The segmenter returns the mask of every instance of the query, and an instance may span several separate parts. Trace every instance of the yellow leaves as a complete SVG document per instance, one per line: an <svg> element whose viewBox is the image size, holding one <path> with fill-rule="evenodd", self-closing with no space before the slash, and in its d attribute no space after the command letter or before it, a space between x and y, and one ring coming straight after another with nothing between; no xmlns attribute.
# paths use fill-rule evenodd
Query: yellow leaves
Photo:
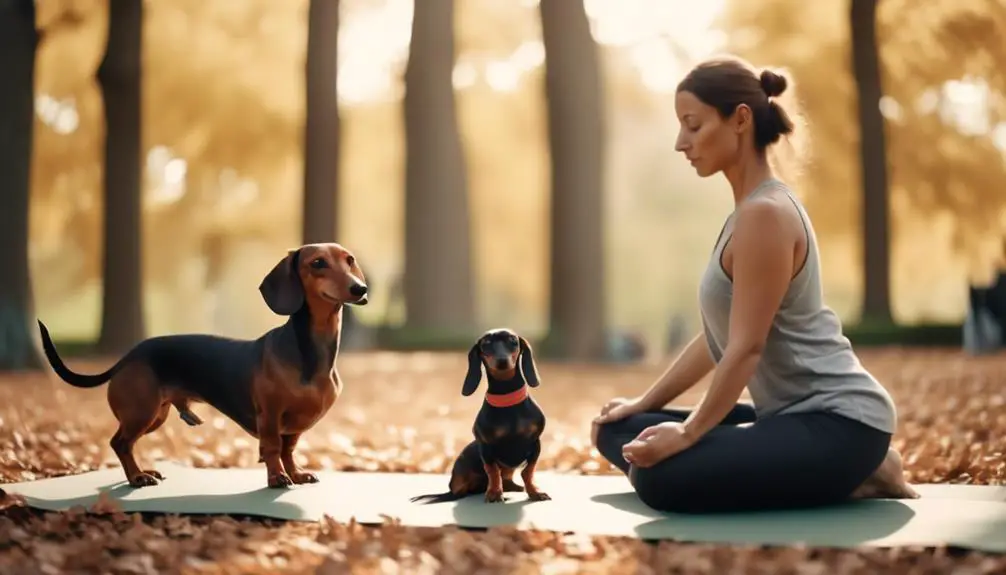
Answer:
<svg viewBox="0 0 1006 575"><path fill-rule="evenodd" d="M57 2L37 2L36 24L43 36L36 55L37 85L40 91L61 99L84 88L91 81L103 55L107 33L107 4L99 0L81 0Z"/></svg>
<svg viewBox="0 0 1006 575"><path fill-rule="evenodd" d="M901 79L913 84L923 83L932 86L942 81L971 77L982 78L1002 94L1006 89L1006 74L1002 70L1002 62L1006 60L1006 42L1000 32L1006 24L1006 6L994 0L973 0L962 2L939 0L927 4L925 9L919 9L902 0L880 4L881 24L880 35L885 62L892 73Z"/></svg>
<svg viewBox="0 0 1006 575"><path fill-rule="evenodd" d="M482 56L499 58L508 56L527 40L541 38L538 7L524 3L517 7L518 2L488 2L456 1L455 32L457 53L462 54L469 53L477 57Z"/></svg>
<svg viewBox="0 0 1006 575"><path fill-rule="evenodd" d="M892 205L911 205L912 211L892 210L894 229L915 229L902 224L913 218L931 218L941 211L952 215L956 223L952 241L960 252L976 249L984 240L1002 233L1000 220L1006 208L1004 151L996 148L989 133L971 133L979 128L988 130L1006 119L1006 42L1000 32L1006 24L1006 6L996 0L935 0L921 5L910 0L885 0L879 4L878 38L882 60L884 91L897 105L899 120L887 122L887 154ZM791 0L775 0L769 3L730 1L724 21L730 30L742 30L745 35L732 48L759 65L785 66L792 71L809 128L813 159L801 184L818 229L827 240L860 234L859 208L861 192L855 86L851 71L849 36L849 6L847 0L814 3ZM977 80L991 91L985 95L966 84ZM897 241L934 241L912 235L892 238ZM896 278L907 263L894 261ZM965 81L957 86L947 82Z"/></svg>
<svg viewBox="0 0 1006 575"><path fill-rule="evenodd" d="M791 0L771 0L760 2L746 2L735 0L727 0L719 23L728 34L731 50L752 54L749 58L753 61L762 58L775 51L793 50L789 57L794 59L814 57L813 51L816 45L845 40L849 34L845 24L848 18L847 0L823 0L816 2L802 2ZM737 40L733 37L735 31L743 31L743 37ZM814 34L806 34L810 30L814 30ZM760 65L769 65L768 61Z"/></svg>
<svg viewBox="0 0 1006 575"><path fill-rule="evenodd" d="M144 146L164 146L186 160L190 178L185 200L146 212L144 251L152 293L153 330L194 328L198 311L187 317L170 301L200 302L214 287L239 295L261 278L253 277L273 256L256 256L298 241L306 2L159 0L144 3ZM613 302L612 318L658 332L671 307L692 309L694 279L680 271L701 264L693 249L675 248L674 265L656 270L632 254L656 245L683 246L702 238L723 213L714 202L730 200L712 181L699 181L671 149L677 124L667 96L646 91L631 57L608 47L602 51L611 124L608 186L611 205L611 277L650 277L645 296ZM38 90L77 107L79 130L63 136L40 122L36 134L32 231L34 265L48 275L36 288L41 308L77 308L74 324L97 316L95 289L100 263L102 105L91 78L104 50L107 0L39 2L39 26L52 32L39 50ZM483 319L506 317L525 325L539 325L547 303L548 178L541 68L527 70L515 92L497 93L480 84L458 92L458 113L469 166L476 262ZM848 0L731 0L723 19L734 48L757 64L782 65L794 71L797 94L810 122L811 160L800 192L807 197L823 237L858 233L855 105L848 63ZM908 108L928 86L967 74L988 76L989 85L1001 87L1002 51L1002 5L995 0L933 0L921 8L909 0L881 1L887 91ZM340 238L366 253L380 285L388 286L401 264L403 143L398 95L388 101L342 107ZM890 132L893 184L898 193L933 209L956 205L946 186L933 187L947 173L987 203L975 219L994 212L996 191L1003 189L989 145L941 132L938 125L909 114L901 127ZM486 60L505 58L541 39L537 7L527 2L458 0L455 29L459 59L479 67ZM412 0L342 0L343 42L341 60L352 59L351 76L381 82L379 66L358 55L369 50L380 51L379 65L391 60L391 86L400 86L396 58L404 56L402 14L388 15ZM273 320L252 291L239 308L230 296L215 320L248 334ZM219 173L229 169L259 185L255 201L242 204L221 199L235 191L220 184ZM225 284L206 285L199 274L204 245L216 241L223 245L218 261ZM504 236L511 251L523 254L524 275L489 264ZM1006 119L1005 89L989 100L992 119ZM83 19L76 26L58 25L61 15L71 10ZM383 314L384 301L360 312L368 319Z"/></svg>

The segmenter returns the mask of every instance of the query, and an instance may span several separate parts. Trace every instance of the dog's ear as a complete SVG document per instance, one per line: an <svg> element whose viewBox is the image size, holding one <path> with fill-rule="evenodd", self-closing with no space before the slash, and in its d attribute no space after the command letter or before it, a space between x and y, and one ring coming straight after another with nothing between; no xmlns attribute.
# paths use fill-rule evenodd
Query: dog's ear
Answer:
<svg viewBox="0 0 1006 575"><path fill-rule="evenodd" d="M519 337L520 346L521 352L519 360L521 365L521 371L528 385L532 387L537 387L540 382L540 377L534 361L532 348L525 338Z"/></svg>
<svg viewBox="0 0 1006 575"><path fill-rule="evenodd" d="M468 356L468 369L463 383L462 392L462 396L469 396L475 392L481 382L483 374L482 360L479 351L479 342L476 342L469 351Z"/></svg>
<svg viewBox="0 0 1006 575"><path fill-rule="evenodd" d="M265 277L259 286L259 290L268 307L276 314L289 316L296 312L304 305L305 299L302 283L298 272L300 252L299 248L288 252Z"/></svg>

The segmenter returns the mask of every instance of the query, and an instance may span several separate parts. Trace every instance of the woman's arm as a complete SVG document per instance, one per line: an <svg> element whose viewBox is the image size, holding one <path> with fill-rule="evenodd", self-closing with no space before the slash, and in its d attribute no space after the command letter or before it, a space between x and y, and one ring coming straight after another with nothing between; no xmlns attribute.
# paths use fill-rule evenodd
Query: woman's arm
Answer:
<svg viewBox="0 0 1006 575"><path fill-rule="evenodd" d="M696 335L680 354L674 359L657 380L639 399L640 403L646 410L661 409L693 386L713 369L715 365L710 355L707 343L703 335Z"/></svg>
<svg viewBox="0 0 1006 575"><path fill-rule="evenodd" d="M735 405L759 363L773 319L785 294L793 274L795 241L790 231L791 223L780 206L770 201L760 199L748 203L738 214L733 237L733 294L730 318L728 342L710 387L697 408L684 422L684 432L689 442L695 442L723 419Z"/></svg>

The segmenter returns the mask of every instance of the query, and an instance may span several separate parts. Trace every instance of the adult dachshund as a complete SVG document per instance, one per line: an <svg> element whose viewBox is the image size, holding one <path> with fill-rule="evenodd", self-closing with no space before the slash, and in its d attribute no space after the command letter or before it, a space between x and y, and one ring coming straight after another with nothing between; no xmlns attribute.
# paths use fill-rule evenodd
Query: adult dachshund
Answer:
<svg viewBox="0 0 1006 575"><path fill-rule="evenodd" d="M190 402L206 402L259 440L260 462L266 463L268 487L278 488L319 481L317 476L298 467L292 456L299 438L326 414L339 396L343 385L335 366L339 347L343 305L366 305L368 292L364 276L354 256L338 243L306 244L283 257L260 283L259 291L272 312L289 317L285 323L250 341L205 334L189 334L152 337L137 344L106 372L92 376L72 372L60 359L44 324L39 321L44 351L57 376L74 387L93 388L108 382L108 402L119 426L110 442L132 487L153 486L165 478L157 471L140 469L132 452L139 437L157 430L166 420L173 404L182 420L192 426L203 423L190 409Z"/></svg>

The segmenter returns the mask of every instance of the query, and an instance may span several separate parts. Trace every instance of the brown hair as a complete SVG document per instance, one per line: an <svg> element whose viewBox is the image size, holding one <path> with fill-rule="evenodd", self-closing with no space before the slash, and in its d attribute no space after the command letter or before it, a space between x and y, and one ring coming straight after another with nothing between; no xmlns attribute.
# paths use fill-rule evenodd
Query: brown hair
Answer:
<svg viewBox="0 0 1006 575"><path fill-rule="evenodd" d="M754 143L757 150L762 152L775 143L784 135L790 135L794 130L794 123L787 112L776 100L788 87L788 79L779 73L766 69L759 73L743 60L733 57L719 57L702 62L692 69L678 85L677 91L687 91L693 94L702 102L716 109L722 118L730 118L740 104L745 104L751 109L755 128Z"/></svg>

